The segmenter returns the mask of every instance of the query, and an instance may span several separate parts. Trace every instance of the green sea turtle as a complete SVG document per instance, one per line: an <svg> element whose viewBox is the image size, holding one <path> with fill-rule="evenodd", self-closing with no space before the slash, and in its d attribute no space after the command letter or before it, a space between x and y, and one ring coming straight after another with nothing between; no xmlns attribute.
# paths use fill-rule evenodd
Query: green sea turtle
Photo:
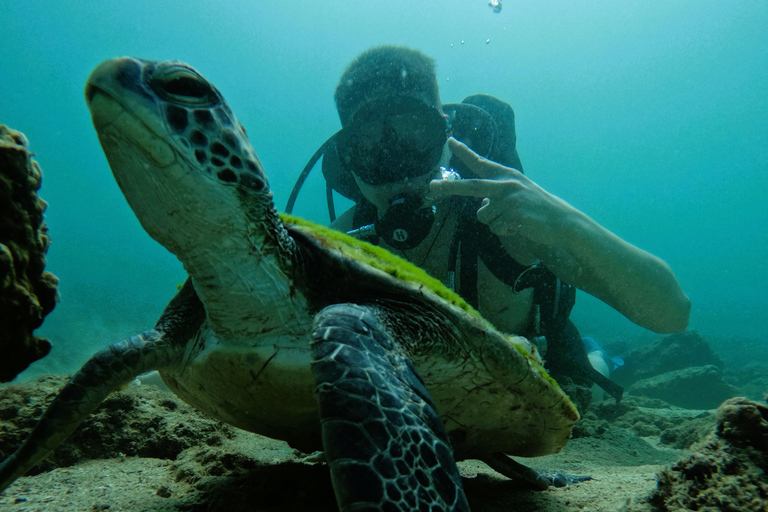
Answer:
<svg viewBox="0 0 768 512"><path fill-rule="evenodd" d="M341 510L468 510L455 459L477 458L509 477L522 477L544 487L553 481L504 455L535 456L554 453L563 448L578 417L575 407L543 369L534 347L525 338L499 333L460 298L424 272L382 250L321 227L276 212L264 172L242 128L217 89L192 68L181 63L122 58L104 62L91 73L85 93L98 136L118 184L147 233L179 258L190 276L153 329L113 345L93 356L62 390L23 445L0 466L1 489L49 454L107 395L148 370L157 369L171 390L191 405L236 427L282 440L303 451L324 450Z"/></svg>

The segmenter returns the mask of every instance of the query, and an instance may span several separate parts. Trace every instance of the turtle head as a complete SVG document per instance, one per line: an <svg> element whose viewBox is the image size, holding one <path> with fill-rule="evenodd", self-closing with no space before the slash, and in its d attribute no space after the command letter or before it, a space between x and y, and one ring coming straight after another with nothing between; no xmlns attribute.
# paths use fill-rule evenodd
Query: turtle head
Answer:
<svg viewBox="0 0 768 512"><path fill-rule="evenodd" d="M261 165L241 126L218 90L199 73L188 65L176 61L158 62L129 58L119 58L103 62L90 75L85 90L86 98L99 139L117 182L131 207L148 233L182 260L185 253L201 246L221 246L222 233L234 234L240 227L246 236L231 238L244 240L259 232L258 225L274 211L271 192Z"/></svg>

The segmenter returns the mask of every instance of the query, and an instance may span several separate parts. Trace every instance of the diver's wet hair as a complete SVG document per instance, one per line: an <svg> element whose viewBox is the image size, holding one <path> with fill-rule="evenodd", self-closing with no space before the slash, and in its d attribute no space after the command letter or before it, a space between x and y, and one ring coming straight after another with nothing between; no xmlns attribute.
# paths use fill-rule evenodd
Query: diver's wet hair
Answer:
<svg viewBox="0 0 768 512"><path fill-rule="evenodd" d="M358 108L371 100L388 96L420 94L424 93L438 107L440 103L434 60L417 50L405 47L385 45L369 49L353 60L342 75L335 92L335 99L342 126L347 125Z"/></svg>

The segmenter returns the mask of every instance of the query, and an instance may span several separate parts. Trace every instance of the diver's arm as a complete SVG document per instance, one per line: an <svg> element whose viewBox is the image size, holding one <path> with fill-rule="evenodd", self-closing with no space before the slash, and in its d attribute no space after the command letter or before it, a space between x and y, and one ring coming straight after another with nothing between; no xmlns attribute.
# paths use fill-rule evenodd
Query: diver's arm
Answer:
<svg viewBox="0 0 768 512"><path fill-rule="evenodd" d="M595 296L614 308L639 325L659 333L680 332L688 326L691 303L684 293L669 266L662 260L632 245L601 226L586 215L568 205L561 218L555 231L555 242L548 244L533 242L528 243L526 248L561 279ZM501 238L513 238L508 235Z"/></svg>
<svg viewBox="0 0 768 512"><path fill-rule="evenodd" d="M436 179L430 186L433 193L486 197L478 213L478 219L488 225L492 231L501 237L513 257L526 264L538 258L561 279L599 298L638 324L656 332L678 332L687 327L691 304L667 264L654 256L624 241L561 199L547 192L519 172L479 157L465 145L451 139L448 147L482 179L452 181Z"/></svg>
<svg viewBox="0 0 768 512"><path fill-rule="evenodd" d="M330 227L336 230L345 232L345 233L352 229L353 223L353 219L355 211L355 205L347 210L340 216L335 219L330 225Z"/></svg>

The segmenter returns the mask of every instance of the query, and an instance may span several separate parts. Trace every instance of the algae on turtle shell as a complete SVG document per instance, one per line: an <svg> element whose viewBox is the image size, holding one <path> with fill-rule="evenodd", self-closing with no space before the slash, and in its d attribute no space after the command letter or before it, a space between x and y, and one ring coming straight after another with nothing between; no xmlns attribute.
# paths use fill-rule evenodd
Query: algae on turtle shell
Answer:
<svg viewBox="0 0 768 512"><path fill-rule="evenodd" d="M47 355L50 350L49 340L34 335L34 330L41 325L46 315L52 311L58 301L57 288L58 279L51 273L44 270L46 253L50 242L43 216L47 203L37 196L41 180L41 170L28 148L28 140L23 134L0 124L0 349L4 355L0 363L0 382L7 382L11 380L33 362Z"/></svg>

